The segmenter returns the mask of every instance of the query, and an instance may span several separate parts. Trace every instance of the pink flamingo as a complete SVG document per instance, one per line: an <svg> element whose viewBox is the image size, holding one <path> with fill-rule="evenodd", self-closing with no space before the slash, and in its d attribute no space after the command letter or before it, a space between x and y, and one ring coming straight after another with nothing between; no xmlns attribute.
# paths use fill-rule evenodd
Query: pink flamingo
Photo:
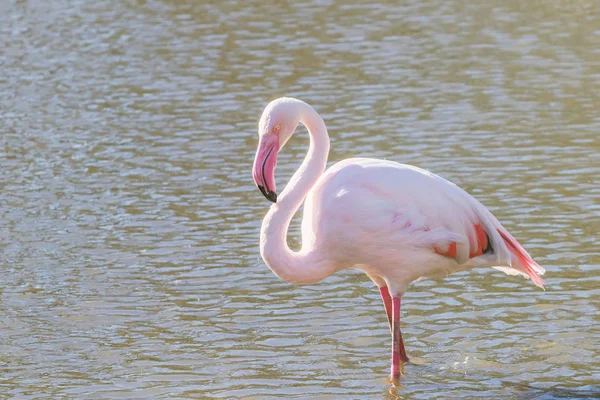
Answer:
<svg viewBox="0 0 600 400"><path fill-rule="evenodd" d="M302 284L315 283L342 269L362 270L379 288L392 334L391 379L395 380L401 374L400 365L408 362L400 330L400 306L402 297L411 282L421 277L445 276L453 272L481 267L493 267L511 275L520 274L530 278L537 286L543 288L543 281L540 277L545 272L490 212L473 197L454 184L434 174L416 167L385 160L362 158L345 159L325 171L329 148L329 136L323 120L309 104L293 98L281 98L271 102L265 109L259 123L259 143L253 166L253 178L258 188L268 200L273 202L262 223L260 239L260 252L267 266L282 280ZM310 137L308 154L281 194L277 196L274 176L277 154L294 132L299 122L308 129ZM289 249L286 238L290 221L304 200L302 247L298 252Z"/></svg>

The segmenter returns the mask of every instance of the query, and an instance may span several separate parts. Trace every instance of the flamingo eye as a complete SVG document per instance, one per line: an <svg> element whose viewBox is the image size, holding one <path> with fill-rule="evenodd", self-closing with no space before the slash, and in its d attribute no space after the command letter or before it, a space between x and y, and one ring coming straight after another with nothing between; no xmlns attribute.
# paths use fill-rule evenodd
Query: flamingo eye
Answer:
<svg viewBox="0 0 600 400"><path fill-rule="evenodd" d="M280 131L281 127L280 125L276 125L274 128L275 131Z"/></svg>

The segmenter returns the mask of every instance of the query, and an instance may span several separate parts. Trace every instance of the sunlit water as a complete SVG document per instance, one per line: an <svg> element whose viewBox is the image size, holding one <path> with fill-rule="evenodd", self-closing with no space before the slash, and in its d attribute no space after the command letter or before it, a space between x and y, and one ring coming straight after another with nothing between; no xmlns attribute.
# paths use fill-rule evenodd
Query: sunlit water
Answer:
<svg viewBox="0 0 600 400"><path fill-rule="evenodd" d="M0 214L0 397L21 399L354 398L446 399L453 398L567 399L600 397L599 325L600 229L600 22L598 6L593 1L503 2L494 6L456 1L369 2L355 6L339 0L281 2L103 1L54 1L5 1L0 6ZM250 169L257 142L256 123L267 101L284 94L298 97L314 105L328 124L332 141L331 162L356 155L390 159L425 167L459 184L486 204L547 270L545 293L521 278L479 270L413 284L403 300L403 330L407 350L419 365L408 365L397 389L387 381L391 340L377 290L363 274L341 272L314 286L294 286L279 281L264 265L258 253L258 231L269 204L253 186ZM302 128L278 159L278 186L283 187L306 153L307 137ZM290 245L298 246L298 219L290 232Z"/></svg>

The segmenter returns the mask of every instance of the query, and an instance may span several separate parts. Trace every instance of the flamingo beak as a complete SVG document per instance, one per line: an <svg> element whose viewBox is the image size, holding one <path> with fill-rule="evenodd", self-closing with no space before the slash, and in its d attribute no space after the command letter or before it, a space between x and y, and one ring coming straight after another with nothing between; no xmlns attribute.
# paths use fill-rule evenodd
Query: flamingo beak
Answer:
<svg viewBox="0 0 600 400"><path fill-rule="evenodd" d="M277 159L277 155L279 151L278 137L263 137L260 141L253 165L253 178L256 185L263 195L271 202L276 203L277 201L277 197L275 179L275 168Z"/></svg>

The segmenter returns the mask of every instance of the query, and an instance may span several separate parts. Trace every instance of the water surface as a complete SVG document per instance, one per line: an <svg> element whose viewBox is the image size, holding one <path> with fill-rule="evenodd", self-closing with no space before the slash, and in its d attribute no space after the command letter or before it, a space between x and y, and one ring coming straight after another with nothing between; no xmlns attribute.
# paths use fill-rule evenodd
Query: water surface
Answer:
<svg viewBox="0 0 600 400"><path fill-rule="evenodd" d="M545 399L600 397L599 325L600 131L600 18L596 3L590 1L520 2L466 5L459 1L385 1L351 4L336 0L307 2L77 1L5 1L0 7L0 216L0 397L27 399L353 398L418 399L478 398ZM407 351L422 365L409 365L398 389L387 382L390 339L378 292L363 274L343 271L314 286L295 286L281 282L264 266L258 251L258 229L269 204L251 183L251 164L257 142L256 124L266 102L281 95L296 96L312 104L324 116L332 138L331 162L358 155L396 160L429 169L459 184L485 204L547 270L545 293L521 278L479 270L413 284L403 300L403 329ZM282 188L306 153L307 135L302 128L280 155L277 180ZM290 230L290 245L299 245L299 219Z"/></svg>

